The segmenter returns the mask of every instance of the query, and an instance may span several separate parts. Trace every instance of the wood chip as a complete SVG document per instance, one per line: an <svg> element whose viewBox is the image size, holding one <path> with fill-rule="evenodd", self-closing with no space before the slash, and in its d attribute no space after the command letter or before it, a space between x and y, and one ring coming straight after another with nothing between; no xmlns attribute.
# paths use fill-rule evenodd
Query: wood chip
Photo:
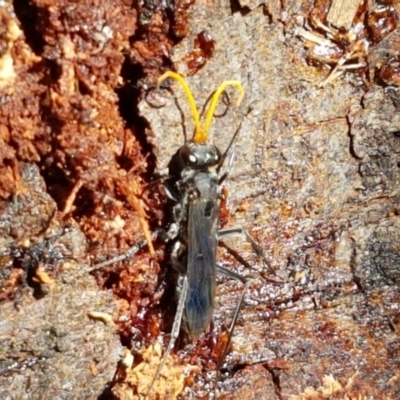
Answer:
<svg viewBox="0 0 400 400"><path fill-rule="evenodd" d="M89 318L93 319L94 320L98 320L103 322L107 324L109 324L113 323L113 319L112 315L106 313L100 312L92 311L88 313Z"/></svg>
<svg viewBox="0 0 400 400"><path fill-rule="evenodd" d="M53 279L48 275L46 271L39 267L36 272L35 275L34 280L37 281L42 284L50 284L54 283L54 279Z"/></svg>
<svg viewBox="0 0 400 400"><path fill-rule="evenodd" d="M357 11L362 1L363 0L333 0L329 11L327 17L327 21L331 24L338 28L345 28L346 30L350 29Z"/></svg>

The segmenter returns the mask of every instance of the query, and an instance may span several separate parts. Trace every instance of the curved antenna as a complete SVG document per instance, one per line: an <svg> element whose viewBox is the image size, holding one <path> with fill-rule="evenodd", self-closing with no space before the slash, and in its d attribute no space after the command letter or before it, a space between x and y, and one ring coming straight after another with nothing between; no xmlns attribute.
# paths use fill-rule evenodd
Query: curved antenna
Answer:
<svg viewBox="0 0 400 400"><path fill-rule="evenodd" d="M212 98L211 104L207 112L206 120L204 126L200 125L199 113L192 93L185 79L180 75L171 71L166 71L157 81L157 90L163 81L169 78L172 78L178 81L182 86L187 97L193 115L195 127L193 138L193 143L206 143L208 136L208 132L219 98L228 86L233 86L237 88L240 93L240 95L234 106L238 106L241 102L244 96L244 90L240 82L236 80L229 80L222 83L215 92Z"/></svg>
<svg viewBox="0 0 400 400"><path fill-rule="evenodd" d="M162 76L158 78L157 83L157 90L161 83L168 78L172 78L178 81L182 85L190 106L194 120L195 126L195 131L194 136L196 136L197 132L200 132L201 130L199 114L194 98L190 89L185 79L180 75L172 71L166 71Z"/></svg>
<svg viewBox="0 0 400 400"><path fill-rule="evenodd" d="M240 96L236 102L235 107L239 106L244 96L244 90L240 82L236 80L229 80L223 82L218 88L215 92L212 98L211 104L207 113L206 120L203 128L198 136L194 135L193 141L197 143L204 143L207 139L208 131L212 120L217 103L220 97L225 90L227 86L235 86L238 90L240 92Z"/></svg>

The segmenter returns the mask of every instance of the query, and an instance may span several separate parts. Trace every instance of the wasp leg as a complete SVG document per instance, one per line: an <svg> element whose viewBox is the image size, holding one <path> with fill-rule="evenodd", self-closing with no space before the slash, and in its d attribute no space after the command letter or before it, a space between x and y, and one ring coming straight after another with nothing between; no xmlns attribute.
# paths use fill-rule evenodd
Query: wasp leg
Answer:
<svg viewBox="0 0 400 400"><path fill-rule="evenodd" d="M216 272L222 275L224 275L231 278L239 281L245 284L247 283L247 279L236 273L222 266L217 264L216 267Z"/></svg>
<svg viewBox="0 0 400 400"><path fill-rule="evenodd" d="M250 284L250 280L248 280L240 275L225 268L217 264L216 267L216 272L224 275L241 282L244 284L244 289L243 287L242 293L238 301L231 323L228 330L228 340L220 358L217 365L216 372L215 395L214 397L217 398L218 383L219 377L219 372L221 368L224 359L228 351L230 345L234 330L244 298Z"/></svg>
<svg viewBox="0 0 400 400"><path fill-rule="evenodd" d="M233 317L229 330L229 341L226 347L228 347L230 341L231 335L232 337L234 327L236 323L244 297L250 283L250 281L240 275L221 266L217 264L216 267L216 272L218 273L239 281L244 284L244 287ZM221 362L220 360L218 367L222 362L224 357L221 357ZM227 349L223 355L225 357Z"/></svg>
<svg viewBox="0 0 400 400"><path fill-rule="evenodd" d="M234 142L239 133L241 126L241 122L234 134L228 146L222 156L221 159L220 163L217 169L218 174L219 173L230 150L234 144ZM223 182L228 176L233 164L235 156L235 147L233 147L232 153L229 158L228 165L225 172L219 177L218 183L220 186Z"/></svg>
<svg viewBox="0 0 400 400"><path fill-rule="evenodd" d="M241 234L245 236L247 240L251 245L253 249L253 250L259 258L263 260L263 261L267 266L267 267L271 269L270 265L264 254L263 248L259 245L251 235L245 228L239 227L235 227L233 228L229 228L223 229L218 232L218 239L222 239L222 238L236 234Z"/></svg>
<svg viewBox="0 0 400 400"><path fill-rule="evenodd" d="M153 378L150 385L145 398L146 398L150 395L154 385L160 375L168 357L170 353L174 347L176 340L179 336L182 319L183 314L185 306L185 303L188 291L188 281L186 275L181 275L182 281L182 285L180 291L179 300L171 332L170 340L167 348L164 354L161 362L157 369L156 373Z"/></svg>
<svg viewBox="0 0 400 400"><path fill-rule="evenodd" d="M221 185L228 176L230 172L233 165L234 160L235 156L235 147L232 151L232 153L229 158L228 165L225 172L219 177L218 184ZM226 158L226 154L225 154L222 156Z"/></svg>
<svg viewBox="0 0 400 400"><path fill-rule="evenodd" d="M219 265L216 265L216 269L217 273L222 274L243 283L244 287L235 310L228 332L228 340L218 362L216 372L215 395L214 397L217 398L217 393L220 370L223 362L228 352L234 330L245 295L247 291L251 281L234 272L227 269ZM219 240L232 235L239 234L244 235L258 257L261 258L267 267L271 269L271 268L265 256L262 248L245 228L237 227L232 228L221 229L218 233L218 238ZM238 261L245 265L247 264L240 256L233 254ZM229 247L225 246L229 249Z"/></svg>
<svg viewBox="0 0 400 400"><path fill-rule="evenodd" d="M100 269L106 266L114 264L121 261L124 261L130 258L145 247L148 244L146 240L144 240L129 248L125 253L105 261L94 265L89 271L90 272ZM159 229L152 233L152 241L154 241L158 238L162 238L165 233L163 230Z"/></svg>

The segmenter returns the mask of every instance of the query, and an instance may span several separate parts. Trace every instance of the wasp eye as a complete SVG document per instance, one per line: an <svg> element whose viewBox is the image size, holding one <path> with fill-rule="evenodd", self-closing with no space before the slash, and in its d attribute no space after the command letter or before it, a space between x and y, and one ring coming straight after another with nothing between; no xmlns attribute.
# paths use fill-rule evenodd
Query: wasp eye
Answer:
<svg viewBox="0 0 400 400"><path fill-rule="evenodd" d="M192 166L196 165L198 161L196 156L195 156L190 148L186 146L183 146L180 151L180 155L183 162L186 166Z"/></svg>

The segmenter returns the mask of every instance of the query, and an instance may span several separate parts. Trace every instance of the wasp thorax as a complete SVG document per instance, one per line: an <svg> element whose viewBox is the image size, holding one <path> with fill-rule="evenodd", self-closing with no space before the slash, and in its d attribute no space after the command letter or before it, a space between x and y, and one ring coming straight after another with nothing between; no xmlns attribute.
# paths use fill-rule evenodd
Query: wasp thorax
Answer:
<svg viewBox="0 0 400 400"><path fill-rule="evenodd" d="M218 148L215 145L207 144L190 143L181 147L179 153L182 163L187 167L195 169L207 168L212 166L219 165L221 158L221 154Z"/></svg>

